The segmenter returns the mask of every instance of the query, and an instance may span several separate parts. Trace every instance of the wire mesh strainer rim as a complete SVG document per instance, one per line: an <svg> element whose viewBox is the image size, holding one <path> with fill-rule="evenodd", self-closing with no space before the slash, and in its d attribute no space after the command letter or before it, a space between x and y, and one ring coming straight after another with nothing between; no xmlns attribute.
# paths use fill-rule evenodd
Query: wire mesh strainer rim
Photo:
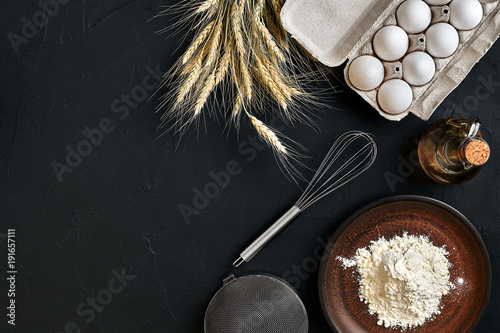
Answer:
<svg viewBox="0 0 500 333"><path fill-rule="evenodd" d="M249 300L240 299L243 292L241 289L249 288L251 290L254 283L258 282L267 285L273 292L277 291L286 293L285 301L279 309L281 305L266 298L264 300L272 305L271 310L267 312L268 317L265 320L272 325L266 325L265 329L259 328L258 333L290 332L297 333L307 333L309 325L307 312L303 303L296 291L288 282L278 277L268 274L260 273L258 274L250 274L238 276L231 274L223 280L223 284L217 291L211 299L209 304L205 312L204 325L204 333L210 333L215 332L219 333L224 332L230 332L234 333L243 332L240 328L241 323L250 324L250 328L244 326L244 332L256 332L255 327L252 327L252 322L247 321L256 311L243 315L242 311L235 310L230 322L222 324L223 330L216 326L220 323L220 318L215 318L225 309L221 304L237 302L239 308L244 308L245 301L254 309L257 303L253 298ZM282 313L290 310L294 314L291 321L287 324L279 326L283 322ZM232 292L231 299L227 302L220 302L226 298L228 292ZM235 321L239 322L238 330L232 325ZM253 290L262 294L261 286ZM257 313L257 317L259 317L263 313ZM234 292L235 287L240 287ZM261 321L258 325L263 326ZM301 324L292 325L299 322ZM274 329L280 327L278 331Z"/></svg>

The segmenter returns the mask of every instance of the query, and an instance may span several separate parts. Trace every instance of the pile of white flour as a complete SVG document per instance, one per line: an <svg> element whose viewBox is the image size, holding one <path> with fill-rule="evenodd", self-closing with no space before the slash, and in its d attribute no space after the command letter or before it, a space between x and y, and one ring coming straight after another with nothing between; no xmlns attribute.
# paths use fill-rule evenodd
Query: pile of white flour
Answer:
<svg viewBox="0 0 500 333"><path fill-rule="evenodd" d="M344 268L356 266L360 279L359 298L368 305L370 314L378 314L378 324L387 327L404 329L421 325L433 316L440 313L441 296L446 295L453 285L450 281L449 268L450 264L446 257L448 253L444 247L436 247L426 237L405 234L401 237L397 236L389 240L381 238L376 241L372 241L369 247L358 249L354 258L336 258L341 261Z"/></svg>

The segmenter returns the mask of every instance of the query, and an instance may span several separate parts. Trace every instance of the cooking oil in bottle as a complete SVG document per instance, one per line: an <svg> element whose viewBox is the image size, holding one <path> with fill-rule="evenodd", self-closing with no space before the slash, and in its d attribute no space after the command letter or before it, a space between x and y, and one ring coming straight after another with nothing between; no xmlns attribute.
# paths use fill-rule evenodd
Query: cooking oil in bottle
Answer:
<svg viewBox="0 0 500 333"><path fill-rule="evenodd" d="M422 167L429 177L438 182L444 184L459 184L468 181L476 175L489 158L490 154L490 148L482 136L480 130L481 123L479 119L475 118L470 121L462 118L453 117L439 120L432 124L423 135L419 141L418 152L419 160Z"/></svg>

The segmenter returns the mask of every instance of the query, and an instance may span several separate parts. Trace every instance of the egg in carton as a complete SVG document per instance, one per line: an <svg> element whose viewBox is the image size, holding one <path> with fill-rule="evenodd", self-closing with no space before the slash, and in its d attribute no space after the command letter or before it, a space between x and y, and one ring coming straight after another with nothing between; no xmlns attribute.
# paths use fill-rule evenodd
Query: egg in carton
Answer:
<svg viewBox="0 0 500 333"><path fill-rule="evenodd" d="M378 0L360 0L356 1L342 0L287 0L281 12L281 20L284 27L312 56L325 65L332 67L339 66L348 60L344 73L347 84L387 119L398 121L411 113L424 120L428 119L449 93L454 90L500 35L500 1L482 0Z"/></svg>

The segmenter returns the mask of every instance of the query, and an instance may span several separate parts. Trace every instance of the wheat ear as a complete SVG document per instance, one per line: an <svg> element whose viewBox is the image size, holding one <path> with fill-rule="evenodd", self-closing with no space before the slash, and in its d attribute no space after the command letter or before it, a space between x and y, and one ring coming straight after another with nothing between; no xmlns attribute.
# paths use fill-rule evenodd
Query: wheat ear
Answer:
<svg viewBox="0 0 500 333"><path fill-rule="evenodd" d="M287 110L287 98L282 91L282 87L277 84L273 79L269 71L263 63L259 57L255 57L257 65L257 69L256 73L261 82L269 88L272 95L278 102L281 106L283 110Z"/></svg>
<svg viewBox="0 0 500 333"><path fill-rule="evenodd" d="M241 92L238 92L236 95L235 101L233 106L233 110L231 114L231 118L232 118L234 122L236 127L240 126L239 125L239 121L238 121L241 114L241 109L242 111L244 97Z"/></svg>
<svg viewBox="0 0 500 333"><path fill-rule="evenodd" d="M286 97L289 100L291 100L291 97L295 95L302 95L302 92L290 85L285 83L281 77L280 73L276 68L274 64L266 58L264 58L263 63L265 67L268 71L271 77L276 84Z"/></svg>
<svg viewBox="0 0 500 333"><path fill-rule="evenodd" d="M242 75L242 79L244 91L246 96L247 100L251 100L252 96L252 79L246 61L240 56L239 63L240 67L239 68Z"/></svg>
<svg viewBox="0 0 500 333"><path fill-rule="evenodd" d="M243 0L234 0L232 7L231 16L231 24L233 31L236 45L236 49L245 57L245 47L241 27L241 22L244 8L243 4Z"/></svg>
<svg viewBox="0 0 500 333"><path fill-rule="evenodd" d="M238 62L241 75L242 79L243 86L247 99L250 100L252 96L252 88L251 84L252 80L248 68L245 47L241 28L242 22L242 16L244 8L243 5L243 0L234 0L233 7L231 15L231 19L232 28L234 35L236 51L238 55Z"/></svg>
<svg viewBox="0 0 500 333"><path fill-rule="evenodd" d="M189 75L193 71L194 67L200 59L200 57L202 61L205 57L205 62L204 66L203 71L207 71L207 68L211 68L216 59L219 52L218 48L221 35L222 25L223 24L219 23L212 33L212 35L203 48L203 51L198 52L195 56L190 59L188 63L185 64L181 72L181 75ZM209 46L207 49L207 44Z"/></svg>
<svg viewBox="0 0 500 333"><path fill-rule="evenodd" d="M194 65L190 73L187 78L181 86L180 90L179 91L176 103L179 104L182 102L187 94L191 89L196 82L196 81L199 77L201 73L202 57L199 57L197 61Z"/></svg>
<svg viewBox="0 0 500 333"><path fill-rule="evenodd" d="M181 63L185 65L198 49L201 44L206 40L210 33L215 23L215 21L211 21L199 34L192 43L182 58Z"/></svg>
<svg viewBox="0 0 500 333"><path fill-rule="evenodd" d="M208 77L198 97L194 110L194 116L196 116L200 113L210 94L213 90L215 86L215 73L212 72Z"/></svg>
<svg viewBox="0 0 500 333"><path fill-rule="evenodd" d="M282 28L280 23L275 23L275 20L273 14L272 15L266 7L265 9L265 13L264 15L266 23L268 27L268 29L271 34L276 40L279 45L287 52L290 52L290 47L287 41L283 32L283 28Z"/></svg>
<svg viewBox="0 0 500 333"><path fill-rule="evenodd" d="M206 0L202 2L197 9L196 8L195 14L198 14L206 11L213 7L218 1L219 0Z"/></svg>
<svg viewBox="0 0 500 333"><path fill-rule="evenodd" d="M280 17L281 10L282 6L282 1L280 0L271 0L272 6L275 13L277 19L281 18Z"/></svg>
<svg viewBox="0 0 500 333"><path fill-rule="evenodd" d="M258 40L260 35L264 40L265 44L272 55L273 55L281 61L286 62L285 57L279 48L274 39L274 38L262 21L263 12L264 4L265 0L259 0L256 5L254 10L253 23L254 28L259 34L255 33L254 37Z"/></svg>
<svg viewBox="0 0 500 333"><path fill-rule="evenodd" d="M218 85L225 77L227 73L231 59L232 61L231 56L233 45L233 40L232 38L228 38L228 40L224 54L221 59L219 63L215 80L215 84Z"/></svg>
<svg viewBox="0 0 500 333"><path fill-rule="evenodd" d="M261 138L270 145L278 152L283 155L288 156L288 150L278 137L275 132L261 121L255 117L247 113L247 115L250 119L252 124L258 133Z"/></svg>
<svg viewBox="0 0 500 333"><path fill-rule="evenodd" d="M222 27L222 22L218 23L214 30L213 34L211 38L208 42L209 47L204 67L206 71L207 70L211 70L215 62L216 58L218 58L220 53L219 43L220 43Z"/></svg>
<svg viewBox="0 0 500 333"><path fill-rule="evenodd" d="M204 57L203 52L198 52L195 56L190 59L184 66L183 70L181 71L181 75L188 75L192 72L196 65L199 61L202 61L203 57Z"/></svg>

